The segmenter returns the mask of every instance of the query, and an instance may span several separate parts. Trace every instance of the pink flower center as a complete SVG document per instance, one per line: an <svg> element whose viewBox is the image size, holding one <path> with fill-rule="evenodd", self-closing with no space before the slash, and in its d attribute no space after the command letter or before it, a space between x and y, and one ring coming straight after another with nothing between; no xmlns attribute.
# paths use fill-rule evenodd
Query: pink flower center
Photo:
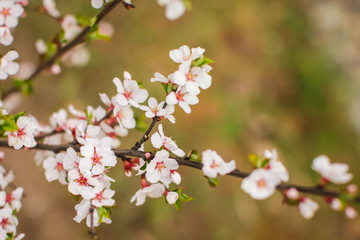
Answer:
<svg viewBox="0 0 360 240"><path fill-rule="evenodd" d="M10 9L8 9L4 8L2 12L0 13L4 15L4 17L8 16L10 13Z"/></svg>
<svg viewBox="0 0 360 240"><path fill-rule="evenodd" d="M125 99L129 100L132 94L132 92L129 92L125 90L126 91L122 94L127 98Z"/></svg>
<svg viewBox="0 0 360 240"><path fill-rule="evenodd" d="M262 179L257 182L257 186L260 188L266 187L266 181L263 179Z"/></svg>
<svg viewBox="0 0 360 240"><path fill-rule="evenodd" d="M89 186L88 181L89 180L82 175L81 174L79 178L74 181L80 184L78 185L85 186Z"/></svg>
<svg viewBox="0 0 360 240"><path fill-rule="evenodd" d="M92 158L94 164L100 163L100 161L103 157L98 155L96 151L96 148L94 148L94 154Z"/></svg>
<svg viewBox="0 0 360 240"><path fill-rule="evenodd" d="M6 203L11 203L14 199L12 195L13 194L7 194L6 197Z"/></svg>
<svg viewBox="0 0 360 240"><path fill-rule="evenodd" d="M194 74L193 76L191 72L186 75L188 76L186 76L188 81L194 81Z"/></svg>
<svg viewBox="0 0 360 240"><path fill-rule="evenodd" d="M3 218L0 224L1 225L4 230L5 228L5 226L9 223L8 218Z"/></svg>
<svg viewBox="0 0 360 240"><path fill-rule="evenodd" d="M160 170L164 168L165 168L164 162L163 161L161 162L157 162L156 165L155 169L159 169Z"/></svg>
<svg viewBox="0 0 360 240"><path fill-rule="evenodd" d="M96 194L95 198L100 202L102 201L103 197L103 192L99 192L101 193Z"/></svg>
<svg viewBox="0 0 360 240"><path fill-rule="evenodd" d="M21 129L20 128L17 132L17 137L21 139L22 139L23 136L27 134L24 132L24 128Z"/></svg>
<svg viewBox="0 0 360 240"><path fill-rule="evenodd" d="M63 167L63 163L58 162L56 166L56 168L59 172L60 171L64 169Z"/></svg>
<svg viewBox="0 0 360 240"><path fill-rule="evenodd" d="M210 164L210 168L213 168L211 169L215 168L220 167L220 164L219 164L214 161L213 161L211 165Z"/></svg>
<svg viewBox="0 0 360 240"><path fill-rule="evenodd" d="M180 92L177 92L176 95L177 100L180 101L184 101L183 97L184 97L185 94Z"/></svg>

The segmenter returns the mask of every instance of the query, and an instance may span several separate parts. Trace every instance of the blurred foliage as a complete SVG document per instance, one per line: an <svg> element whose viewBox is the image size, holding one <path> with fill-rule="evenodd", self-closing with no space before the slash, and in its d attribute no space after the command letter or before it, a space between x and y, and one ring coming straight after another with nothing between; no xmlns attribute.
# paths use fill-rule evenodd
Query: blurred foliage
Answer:
<svg viewBox="0 0 360 240"><path fill-rule="evenodd" d="M156 71L166 75L175 70L176 66L168 57L168 51L185 44L193 47L200 46L206 48L206 56L213 59L213 86L200 94L200 103L192 108L192 113L187 115L178 108L176 112L177 125L165 124L165 134L173 137L185 152L195 149L201 152L208 148L215 150L226 160L235 159L239 168L249 172L251 168L246 156L251 153L261 155L266 148L276 147L290 174L290 182L308 185L316 184L318 177L310 168L311 161L319 154L326 154L334 161L348 163L356 176L360 168L359 135L349 118L346 108L351 90L349 69L338 61L335 54L331 54L324 37L320 34L314 16L315 4L305 1L271 0L236 1L192 0L192 11L175 22L165 20L164 11L155 1L132 1L137 7L129 12L119 6L106 20L114 25L115 33L111 41L92 41L86 45L91 51L91 63L85 68L63 68L63 72L58 76L43 74L34 82L34 94L26 98L18 110L33 114L46 124L51 113L72 103L79 109L89 104L96 106L100 103L98 92L116 93L111 79L116 76L122 78L123 71L129 71L135 80L141 80L151 95L159 99L165 98L161 84L150 84L149 80ZM128 201L141 185L137 177L125 178L121 165L110 174L116 179L115 183L117 208L112 211L113 224L98 228L100 239L309 239L360 239L359 219L351 221L329 209L321 198L314 198L323 206L312 220L303 220L295 207L281 206L281 196L277 194L266 201L255 201L240 190L240 180L230 177L220 177L220 186L211 189L199 170L180 168L186 193L196 199L183 205L179 214L174 207L164 204L164 199L148 199L145 205L138 207ZM5 164L15 170L18 186L24 186L26 195L23 210L20 215L20 232L25 232L29 239L88 239L85 223L77 224L70 219L75 216L74 203L64 187L57 183L47 184L41 167L36 168L32 160L24 161L26 155L9 151ZM34 11L41 1L32 0L26 18L21 20L16 32L14 48L20 52L20 61L37 61L34 43L37 38L49 39L60 29L55 21ZM98 12L91 8L90 0L57 1L60 11L91 16ZM131 147L142 132L135 132L121 142L123 147ZM360 183L357 175L353 182ZM33 174L27 174L30 168Z"/></svg>

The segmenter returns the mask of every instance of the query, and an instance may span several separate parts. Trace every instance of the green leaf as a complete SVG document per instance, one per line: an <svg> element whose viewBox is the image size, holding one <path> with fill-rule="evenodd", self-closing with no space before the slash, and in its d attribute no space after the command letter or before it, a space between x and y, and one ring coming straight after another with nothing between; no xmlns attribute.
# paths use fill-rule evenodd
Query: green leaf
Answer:
<svg viewBox="0 0 360 240"><path fill-rule="evenodd" d="M97 21L97 17L95 16L90 19L90 24L88 25L92 26L95 26Z"/></svg>
<svg viewBox="0 0 360 240"><path fill-rule="evenodd" d="M30 80L20 80L16 79L12 82L14 83L14 87L15 87L21 90L26 96L30 95L33 91L32 81Z"/></svg>
<svg viewBox="0 0 360 240"><path fill-rule="evenodd" d="M96 209L97 213L98 211L99 217L99 223L103 222L103 218L108 218L110 219L111 212L111 208L107 207L99 207L97 208Z"/></svg>
<svg viewBox="0 0 360 240"><path fill-rule="evenodd" d="M147 164L147 162L143 163L145 164L139 169L142 171L146 170Z"/></svg>
<svg viewBox="0 0 360 240"><path fill-rule="evenodd" d="M201 163L201 159L199 154L198 151L194 150L191 150L190 154L189 155L189 159L193 161Z"/></svg>
<svg viewBox="0 0 360 240"><path fill-rule="evenodd" d="M135 117L136 122L136 126L135 129L142 132L146 132L146 131L148 127L145 121L146 117L145 119L145 115L141 115L140 117Z"/></svg>
<svg viewBox="0 0 360 240"><path fill-rule="evenodd" d="M212 187L220 186L219 185L220 183L217 178L212 178L206 177L208 180L209 185Z"/></svg>
<svg viewBox="0 0 360 240"><path fill-rule="evenodd" d="M188 202L192 200L193 200L195 199L191 197L186 194L181 192L179 196L179 200L183 202Z"/></svg>
<svg viewBox="0 0 360 240"><path fill-rule="evenodd" d="M13 240L14 238L14 237L13 233L7 233L7 235L6 240Z"/></svg>
<svg viewBox="0 0 360 240"><path fill-rule="evenodd" d="M267 158L261 161L260 162L260 166L257 168L264 168L268 166L270 159Z"/></svg>
<svg viewBox="0 0 360 240"><path fill-rule="evenodd" d="M88 125L89 124L93 123L92 122L93 114L92 111L90 114L86 108L85 111L84 110L86 117Z"/></svg>
<svg viewBox="0 0 360 240"><path fill-rule="evenodd" d="M183 0L184 4L185 4L186 10L191 11L192 9L192 4L190 0Z"/></svg>
<svg viewBox="0 0 360 240"><path fill-rule="evenodd" d="M23 112L17 113L14 117L14 121L17 122L17 121L20 117L25 115L25 114L24 110Z"/></svg>
<svg viewBox="0 0 360 240"><path fill-rule="evenodd" d="M176 208L177 212L179 212L181 208L181 202L179 198L174 204L175 208Z"/></svg>
<svg viewBox="0 0 360 240"><path fill-rule="evenodd" d="M259 156L255 154L249 154L248 157L251 164L254 168L258 168L261 164L261 160Z"/></svg>
<svg viewBox="0 0 360 240"><path fill-rule="evenodd" d="M92 23L93 19L90 19L88 16L78 15L77 14L76 19L78 24L82 26L92 26ZM96 23L96 18L95 20ZM95 18L97 17L93 17Z"/></svg>
<svg viewBox="0 0 360 240"><path fill-rule="evenodd" d="M165 93L167 93L168 84L164 83L161 83L164 89Z"/></svg>
<svg viewBox="0 0 360 240"><path fill-rule="evenodd" d="M195 59L192 63L192 67L201 67L207 64L214 63L214 61L204 56L203 58L199 58Z"/></svg>
<svg viewBox="0 0 360 240"><path fill-rule="evenodd" d="M169 82L167 85L166 93L168 94L173 91L173 87L174 85L173 84Z"/></svg>
<svg viewBox="0 0 360 240"><path fill-rule="evenodd" d="M137 83L139 87L139 88L144 89L143 84L143 82L141 81L137 81Z"/></svg>

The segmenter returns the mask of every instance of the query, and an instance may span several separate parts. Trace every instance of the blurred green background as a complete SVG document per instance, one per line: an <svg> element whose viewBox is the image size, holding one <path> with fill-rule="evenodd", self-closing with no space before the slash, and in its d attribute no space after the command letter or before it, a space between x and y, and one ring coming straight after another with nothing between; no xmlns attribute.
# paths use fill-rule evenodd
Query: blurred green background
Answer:
<svg viewBox="0 0 360 240"><path fill-rule="evenodd" d="M149 81L156 71L168 76L178 66L168 58L168 52L185 44L194 47L200 46L206 49L205 55L213 60L213 86L200 94L200 104L192 107L192 113L188 115L178 108L175 114L177 122L174 126L165 121L165 134L173 137L185 152L194 149L201 151L210 148L217 151L226 161L234 159L241 170L250 171L247 155L251 153L262 154L266 148L277 148L280 156L290 173L290 182L305 185L315 184L319 176L310 169L311 161L320 154L327 154L332 161L348 163L355 176L354 182L359 184L360 96L359 16L360 4L356 1L308 1L268 0L238 1L192 0L193 10L175 22L165 19L164 10L154 1L132 1L137 7L129 12L120 6L105 19L114 25L115 33L110 42L96 41L85 44L91 53L90 63L84 68L64 68L59 77L44 73L34 82L35 94L25 98L17 110L33 114L42 122L47 123L51 113L72 103L79 109L100 104L98 93L114 94L116 90L112 82L114 76L122 78L123 71L129 71L135 80L142 80L150 95L164 100L162 87ZM115 199L118 206L113 212L111 225L102 224L98 229L99 239L251 239L360 239L359 219L349 220L339 213L333 212L319 197L313 198L322 206L312 220L303 220L296 208L282 205L279 193L264 201L254 201L240 189L241 180L231 177L220 177L220 187L210 188L200 171L184 167L180 168L186 193L195 198L193 202L185 203L181 212L177 214L174 207L165 204L163 199L147 199L145 206L137 207L128 201L140 187L139 178L125 178L121 163L109 174L117 180L113 187L116 191ZM26 239L88 239L86 224L73 222L75 201L63 186L57 183L47 184L42 167L37 167L29 154L22 152L6 151L5 166L16 173L16 185L25 187L24 206L19 215L19 231L27 234ZM31 0L26 18L21 20L14 34L15 42L11 46L21 54L18 62L30 61L37 63L38 57L33 45L37 38L49 39L60 30L57 22L35 11L42 1ZM98 11L91 8L90 0L57 1L60 12L94 16ZM122 147L129 148L142 134L134 131L122 143Z"/></svg>

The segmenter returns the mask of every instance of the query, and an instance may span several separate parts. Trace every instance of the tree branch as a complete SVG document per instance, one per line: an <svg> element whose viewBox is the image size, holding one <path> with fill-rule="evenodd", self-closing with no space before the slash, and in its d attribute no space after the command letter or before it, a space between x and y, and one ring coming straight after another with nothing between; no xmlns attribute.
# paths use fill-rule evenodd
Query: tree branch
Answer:
<svg viewBox="0 0 360 240"><path fill-rule="evenodd" d="M86 26L74 39L64 46L59 48L55 54L51 58L45 62L41 63L28 78L23 81L32 81L36 77L43 71L48 68L52 66L55 62L58 59L68 52L76 46L84 42L87 36L91 30L91 26ZM128 4L122 0L115 0L105 6L100 13L96 16L96 20L95 25L96 25L115 8L118 4L122 3L125 7L125 8L129 9L135 7L131 4ZM20 88L12 87L7 91L2 94L2 100L6 99L10 95L20 91Z"/></svg>
<svg viewBox="0 0 360 240"><path fill-rule="evenodd" d="M277 186L277 189L281 192L286 189L295 188L300 192L320 196L339 197L340 193L323 189L316 186L311 187L296 185L294 184L282 183ZM70 143L62 145L54 145L44 144L38 143L35 147L30 149L46 150L51 151L57 153L62 151L66 151L69 147L73 148L76 152L80 152L80 145L76 143ZM116 156L124 161L129 157L134 157L146 159L145 154L150 154L150 159L154 158L154 154L133 149L113 149ZM170 157L177 161L179 165L186 166L197 169L202 170L203 164L198 162L192 161L187 157L182 158L180 157ZM247 177L251 173L244 172L237 169L226 175L233 176L239 178L243 178ZM13 148L9 146L7 141L3 140L0 140L0 147L3 147L13 149ZM356 203L360 203L360 196L356 196L352 201Z"/></svg>

